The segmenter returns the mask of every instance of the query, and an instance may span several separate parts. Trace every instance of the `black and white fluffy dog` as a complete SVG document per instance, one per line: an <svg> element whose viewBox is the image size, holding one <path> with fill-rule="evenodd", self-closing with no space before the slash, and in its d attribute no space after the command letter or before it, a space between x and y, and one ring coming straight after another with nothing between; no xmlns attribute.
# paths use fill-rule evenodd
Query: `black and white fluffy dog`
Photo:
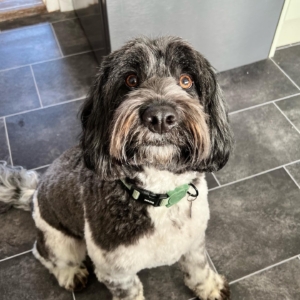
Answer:
<svg viewBox="0 0 300 300"><path fill-rule="evenodd" d="M36 172L0 166L0 200L28 210L31 203L33 215L37 230L37 238L33 251L35 256L57 279L60 285L69 290L79 290L85 286L88 272L83 262L88 253L93 262L98 279L106 285L113 295L113 300L144 300L142 284L136 274L143 269L172 264L178 261L183 271L185 283L201 300L229 299L229 289L225 279L210 269L205 253L205 232L209 216L207 196L207 186L204 173L219 170L227 163L232 144L232 136L229 128L226 108L212 68L207 60L182 39L174 36L154 39L142 38L134 39L104 59L88 98L84 104L81 112L82 132L80 145L65 152L52 164L38 183Z"/></svg>

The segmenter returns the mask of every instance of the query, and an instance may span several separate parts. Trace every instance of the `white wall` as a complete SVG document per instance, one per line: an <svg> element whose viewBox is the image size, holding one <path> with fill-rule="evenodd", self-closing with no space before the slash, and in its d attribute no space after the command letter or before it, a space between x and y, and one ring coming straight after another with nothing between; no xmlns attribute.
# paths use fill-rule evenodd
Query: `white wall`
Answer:
<svg viewBox="0 0 300 300"><path fill-rule="evenodd" d="M290 0L281 30L279 36L278 40L277 47L294 43L299 42L300 42L300 0Z"/></svg>

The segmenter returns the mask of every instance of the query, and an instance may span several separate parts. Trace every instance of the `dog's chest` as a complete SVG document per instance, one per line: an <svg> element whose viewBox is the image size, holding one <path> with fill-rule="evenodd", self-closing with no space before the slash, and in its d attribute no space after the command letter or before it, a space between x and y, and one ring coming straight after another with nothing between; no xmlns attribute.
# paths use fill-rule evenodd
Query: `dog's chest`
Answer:
<svg viewBox="0 0 300 300"><path fill-rule="evenodd" d="M153 207L150 211L150 215L155 225L155 232L150 236L141 238L137 244L119 250L124 251L124 256L133 257L141 264L136 266L138 269L149 268L165 265L170 265L179 260L182 255L188 252L191 247L201 239L203 239L209 215L206 197L199 197L191 206L187 199L182 199L180 203L173 207L158 209Z"/></svg>
<svg viewBox="0 0 300 300"><path fill-rule="evenodd" d="M199 197L193 202L192 207L186 196L178 203L170 208L164 207L155 207L149 206L148 211L149 215L154 226L154 230L151 234L141 237L136 243L129 245L122 245L111 251L103 253L99 248L91 251L96 251L100 254L96 257L101 260L101 268L110 272L114 269L127 271L136 272L142 269L172 264L179 260L182 255L188 252L191 247L200 240L204 238L204 234L209 216L207 197L207 189L205 179L201 178L197 187L199 191ZM156 192L165 192L163 189Z"/></svg>
<svg viewBox="0 0 300 300"><path fill-rule="evenodd" d="M155 225L154 233L148 236L142 238L135 244L128 246L121 246L106 255L106 260L110 269L115 266L119 269L135 272L137 272L145 268L151 268L166 265L170 265L178 261L180 257L189 251L193 245L198 243L203 239L209 215L206 197L197 199L193 204L192 209L192 217L190 217L190 204L186 199L180 200L182 202L171 208L151 208L150 215Z"/></svg>

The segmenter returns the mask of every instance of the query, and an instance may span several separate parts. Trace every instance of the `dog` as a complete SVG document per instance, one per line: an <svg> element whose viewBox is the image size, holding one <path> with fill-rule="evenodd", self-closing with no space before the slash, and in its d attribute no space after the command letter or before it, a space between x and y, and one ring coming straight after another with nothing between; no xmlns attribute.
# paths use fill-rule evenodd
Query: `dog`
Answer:
<svg viewBox="0 0 300 300"><path fill-rule="evenodd" d="M187 42L177 37L163 37L152 39L142 37L131 40L119 50L113 52L104 58L89 94L81 110L82 132L79 145L68 150L55 160L40 180L34 171L0 165L0 200L31 212L38 232L32 254L56 277L60 286L72 291L80 290L86 286L88 274L84 261L87 254L92 260L98 280L104 283L113 295L113 300L144 300L142 284L136 274L143 269L178 263L183 271L185 284L202 300L230 299L229 286L225 278L209 268L205 248L205 232L209 218L205 173L219 170L227 163L232 147L233 139L228 120L227 109L217 82L214 70L208 61Z"/></svg>

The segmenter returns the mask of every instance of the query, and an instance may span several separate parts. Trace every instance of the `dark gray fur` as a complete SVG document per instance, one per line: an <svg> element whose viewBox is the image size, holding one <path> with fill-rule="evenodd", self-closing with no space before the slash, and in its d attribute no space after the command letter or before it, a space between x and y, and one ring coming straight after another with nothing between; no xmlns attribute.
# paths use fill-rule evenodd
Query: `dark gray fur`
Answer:
<svg viewBox="0 0 300 300"><path fill-rule="evenodd" d="M90 222L95 241L99 246L108 251L114 249L122 244L128 245L134 243L140 236L153 232L153 226L147 212L147 207L143 204L131 200L129 195L120 181L106 181L100 180L99 175L85 167L82 151L79 147L74 147L66 152L52 164L44 175L38 187L38 195L40 211L42 218L52 226L68 235L78 239L83 239L84 235L84 211L83 204L86 208L86 217Z"/></svg>
<svg viewBox="0 0 300 300"><path fill-rule="evenodd" d="M46 245L45 242L45 237L44 232L37 228L36 229L36 241L37 249L40 255L44 258L48 260L50 257L50 251Z"/></svg>

